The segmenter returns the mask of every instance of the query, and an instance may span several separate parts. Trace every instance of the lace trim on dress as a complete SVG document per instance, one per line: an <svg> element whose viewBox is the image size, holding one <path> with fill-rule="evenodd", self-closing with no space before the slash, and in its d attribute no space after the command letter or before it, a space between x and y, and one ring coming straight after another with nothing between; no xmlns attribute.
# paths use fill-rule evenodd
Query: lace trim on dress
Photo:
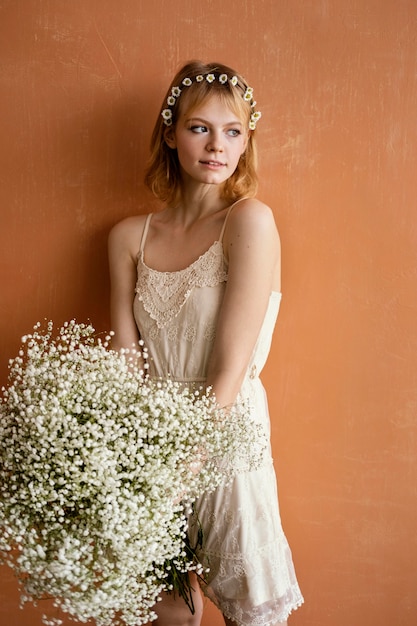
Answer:
<svg viewBox="0 0 417 626"><path fill-rule="evenodd" d="M194 287L213 287L222 282L227 281L227 271L225 265L222 241L215 241L205 253L185 269L172 272L160 272L145 265L143 249L138 256L138 276L135 291L144 308L160 329L165 327L176 317L187 300Z"/></svg>

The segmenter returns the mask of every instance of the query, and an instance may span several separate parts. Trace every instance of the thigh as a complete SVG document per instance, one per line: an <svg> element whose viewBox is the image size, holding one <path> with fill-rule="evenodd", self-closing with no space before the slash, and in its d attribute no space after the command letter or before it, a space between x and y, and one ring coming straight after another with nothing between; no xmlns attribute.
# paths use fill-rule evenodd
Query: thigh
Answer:
<svg viewBox="0 0 417 626"><path fill-rule="evenodd" d="M193 591L192 592L194 607L194 615L191 611L184 599L177 594L161 593L161 601L158 602L153 609L158 616L156 621L151 622L149 626L200 626L203 610L203 601L197 580L195 576L191 574L190 578Z"/></svg>

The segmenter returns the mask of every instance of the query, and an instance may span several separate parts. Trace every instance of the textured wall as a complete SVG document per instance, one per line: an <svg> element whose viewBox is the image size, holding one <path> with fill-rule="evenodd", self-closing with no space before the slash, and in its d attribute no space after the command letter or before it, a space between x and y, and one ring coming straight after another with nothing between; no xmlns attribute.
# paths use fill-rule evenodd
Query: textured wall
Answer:
<svg viewBox="0 0 417 626"><path fill-rule="evenodd" d="M174 0L0 0L0 248L1 252L0 379L6 381L7 360L15 354L21 336L40 318L92 320L97 329L109 328L106 238L111 225L125 216L149 210L152 204L141 183L150 132L166 85L178 65L189 58L224 61L242 70L253 86L263 118L259 125L261 152L261 198L274 208L283 243L283 302L271 357L264 378L270 397L283 520L307 604L290 619L293 626L414 626L417 612L416 468L417 350L416 314L417 302L417 167L417 6L414 0L307 0ZM40 609L18 610L17 587L8 570L0 569L0 626L39 626ZM204 626L219 626L222 622L216 611L208 607Z"/></svg>

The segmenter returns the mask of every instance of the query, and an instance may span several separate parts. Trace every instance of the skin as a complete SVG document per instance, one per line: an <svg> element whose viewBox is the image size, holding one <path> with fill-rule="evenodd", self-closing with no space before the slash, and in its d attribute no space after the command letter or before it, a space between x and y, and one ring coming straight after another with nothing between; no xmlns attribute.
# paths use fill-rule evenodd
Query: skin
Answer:
<svg viewBox="0 0 417 626"><path fill-rule="evenodd" d="M233 172L247 145L248 132L232 110L224 106L216 96L212 96L190 114L181 111L176 126L167 128L165 140L169 147L177 151L183 179L183 192L180 206L166 208L153 216L145 245L145 260L148 266L160 271L175 271L186 267L204 253L219 236L229 204L222 198L222 185ZM272 290L280 292L280 241L271 209L256 199L243 199L235 206L229 216L223 240L225 256L229 264L228 278L208 371L207 383L212 386L220 405L225 406L234 402L243 381L264 317ZM109 254L111 285L111 308L112 328L115 332L113 348L120 349L136 345L139 337L132 310L136 277L136 258L146 216L137 216L125 219L113 228L109 237ZM202 603L196 582L196 614L192 615L182 600L169 595L157 604L158 626L199 626L202 613ZM226 626L235 626L235 622L225 619Z"/></svg>

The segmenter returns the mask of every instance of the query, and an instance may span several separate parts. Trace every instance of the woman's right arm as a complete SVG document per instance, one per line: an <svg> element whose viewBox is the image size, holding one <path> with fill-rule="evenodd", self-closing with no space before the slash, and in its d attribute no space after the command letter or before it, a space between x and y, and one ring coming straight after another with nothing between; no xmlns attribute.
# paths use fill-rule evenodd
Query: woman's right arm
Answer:
<svg viewBox="0 0 417 626"><path fill-rule="evenodd" d="M108 243L108 250L111 292L110 299L111 329L114 333L112 348L116 350L138 348L139 334L133 314L133 302L135 295L135 287L137 278L136 257L144 224L144 215L125 219L114 226L109 234Z"/></svg>

